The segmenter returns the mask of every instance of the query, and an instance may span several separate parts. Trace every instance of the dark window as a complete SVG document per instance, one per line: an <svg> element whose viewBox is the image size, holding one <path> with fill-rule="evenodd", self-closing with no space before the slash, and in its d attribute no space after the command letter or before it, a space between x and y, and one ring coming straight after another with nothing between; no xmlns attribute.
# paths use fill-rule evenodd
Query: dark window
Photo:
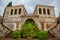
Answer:
<svg viewBox="0 0 60 40"><path fill-rule="evenodd" d="M41 14L41 8L39 8L39 14Z"/></svg>
<svg viewBox="0 0 60 40"><path fill-rule="evenodd" d="M17 9L15 9L15 13L13 14L17 14Z"/></svg>
<svg viewBox="0 0 60 40"><path fill-rule="evenodd" d="M19 14L21 14L21 7L19 10Z"/></svg>
<svg viewBox="0 0 60 40"><path fill-rule="evenodd" d="M14 14L13 13L13 10L12 8L10 15Z"/></svg>
<svg viewBox="0 0 60 40"><path fill-rule="evenodd" d="M48 15L50 15L50 10L48 8L47 11Z"/></svg>
<svg viewBox="0 0 60 40"><path fill-rule="evenodd" d="M43 10L43 14L46 14L46 10L44 8Z"/></svg>

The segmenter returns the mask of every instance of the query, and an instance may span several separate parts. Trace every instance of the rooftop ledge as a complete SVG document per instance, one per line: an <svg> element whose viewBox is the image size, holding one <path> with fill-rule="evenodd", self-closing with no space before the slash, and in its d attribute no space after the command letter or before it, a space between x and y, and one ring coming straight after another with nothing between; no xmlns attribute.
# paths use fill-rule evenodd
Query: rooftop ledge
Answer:
<svg viewBox="0 0 60 40"><path fill-rule="evenodd" d="M49 7L53 7L54 9L54 6L48 5L44 5L38 4L35 6L42 6ZM11 7L17 7L21 6L26 7L23 5L15 5L13 6L8 6Z"/></svg>

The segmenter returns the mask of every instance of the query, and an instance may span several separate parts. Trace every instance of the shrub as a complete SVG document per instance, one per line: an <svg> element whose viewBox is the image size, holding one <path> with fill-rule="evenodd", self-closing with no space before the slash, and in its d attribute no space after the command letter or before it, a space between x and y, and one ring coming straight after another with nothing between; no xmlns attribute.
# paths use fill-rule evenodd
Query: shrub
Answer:
<svg viewBox="0 0 60 40"><path fill-rule="evenodd" d="M12 36L14 39L22 37L21 36L21 32L16 30L12 32Z"/></svg>
<svg viewBox="0 0 60 40"><path fill-rule="evenodd" d="M29 21L22 26L22 31L23 37L36 37L37 35L38 28L37 27L35 23Z"/></svg>
<svg viewBox="0 0 60 40"><path fill-rule="evenodd" d="M38 38L40 38L42 40L46 39L48 37L48 33L46 31L42 30L43 31L39 31L38 34Z"/></svg>

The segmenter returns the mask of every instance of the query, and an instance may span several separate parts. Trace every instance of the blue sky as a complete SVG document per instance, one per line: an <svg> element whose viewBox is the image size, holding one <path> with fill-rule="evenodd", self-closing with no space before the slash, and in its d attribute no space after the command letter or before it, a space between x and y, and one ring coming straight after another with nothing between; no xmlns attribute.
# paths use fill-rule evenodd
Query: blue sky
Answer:
<svg viewBox="0 0 60 40"><path fill-rule="evenodd" d="M0 0L0 15L3 15L4 10L7 4L12 1L13 6L18 5L24 5L28 13L33 13L34 10L37 4L46 5L55 6L55 14L57 18L59 15L60 9L60 7L59 3L60 5L60 0Z"/></svg>

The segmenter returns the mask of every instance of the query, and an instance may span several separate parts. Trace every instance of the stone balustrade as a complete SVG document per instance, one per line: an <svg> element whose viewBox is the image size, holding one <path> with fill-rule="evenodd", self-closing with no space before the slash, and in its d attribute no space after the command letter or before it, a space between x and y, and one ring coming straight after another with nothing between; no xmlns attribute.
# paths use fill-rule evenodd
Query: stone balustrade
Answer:
<svg viewBox="0 0 60 40"><path fill-rule="evenodd" d="M3 23L10 23L17 22L21 21L21 18L19 17L15 17L17 18L4 18Z"/></svg>

